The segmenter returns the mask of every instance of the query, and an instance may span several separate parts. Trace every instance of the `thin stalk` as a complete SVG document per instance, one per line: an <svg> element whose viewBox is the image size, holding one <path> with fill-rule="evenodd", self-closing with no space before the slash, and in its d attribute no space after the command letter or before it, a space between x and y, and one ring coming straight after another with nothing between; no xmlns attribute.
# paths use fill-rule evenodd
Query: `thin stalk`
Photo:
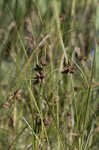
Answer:
<svg viewBox="0 0 99 150"><path fill-rule="evenodd" d="M57 128L59 131L59 100L58 96L56 101L57 109ZM58 150L60 150L60 141L59 132L58 135Z"/></svg>
<svg viewBox="0 0 99 150"><path fill-rule="evenodd" d="M76 4L76 0L72 0L72 4L71 13L71 21L70 28L71 32L70 36L70 40L69 47L72 55L72 41L74 32L75 18L75 14Z"/></svg>
<svg viewBox="0 0 99 150"><path fill-rule="evenodd" d="M30 87L28 87L29 92L31 97L33 100L35 106L40 116L40 117L44 131L47 138L48 146L49 144L49 142L46 129L43 121L43 117L37 104L36 100Z"/></svg>
<svg viewBox="0 0 99 150"><path fill-rule="evenodd" d="M32 122L32 142L33 140L32 145L32 149L33 149L37 148L35 146L35 137L36 137L35 135L34 132L35 134L34 129L34 119L33 106L33 102L31 96L30 99L30 103L32 114L32 120L31 118ZM30 87L32 87L31 84L32 86L31 80L30 78ZM25 121L27 123L25 119L26 118L23 118ZM29 126L29 125L28 124L28 126ZM38 138L36 138L36 139L37 139Z"/></svg>
<svg viewBox="0 0 99 150"><path fill-rule="evenodd" d="M20 34L18 30L17 29L17 34L21 45L23 49L26 59L28 59L28 58L24 44Z"/></svg>
<svg viewBox="0 0 99 150"><path fill-rule="evenodd" d="M54 2L54 6L55 16L57 26L58 34L61 46L64 53L65 59L66 59L66 63L68 63L68 58L65 47L64 46L63 40L62 37L61 29L60 24L59 13L58 8L58 4L56 3L59 3L55 0L54 0L53 4Z"/></svg>
<svg viewBox="0 0 99 150"><path fill-rule="evenodd" d="M90 80L89 85L88 93L86 107L85 118L84 123L84 127L86 127L87 118L89 113L89 108L91 99L92 91L92 83L94 71L95 63L95 51L94 53L94 57L92 61L91 72Z"/></svg>

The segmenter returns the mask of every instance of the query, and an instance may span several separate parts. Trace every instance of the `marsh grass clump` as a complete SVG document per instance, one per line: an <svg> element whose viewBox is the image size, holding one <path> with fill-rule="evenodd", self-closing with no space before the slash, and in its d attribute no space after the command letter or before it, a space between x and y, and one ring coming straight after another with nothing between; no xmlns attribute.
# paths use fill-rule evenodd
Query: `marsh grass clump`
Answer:
<svg viewBox="0 0 99 150"><path fill-rule="evenodd" d="M0 27L0 149L11 150L19 149L24 150L92 150L98 150L99 144L99 132L98 127L99 117L98 107L99 103L98 98L99 100L99 76L98 78L99 68L98 61L99 57L98 46L99 48L97 33L96 33L99 29L99 10L97 0L93 1L89 0L65 0L61 1L53 0L54 1L46 0L37 1L33 0L24 1L16 0L10 1L0 0L0 20L2 20Z"/></svg>

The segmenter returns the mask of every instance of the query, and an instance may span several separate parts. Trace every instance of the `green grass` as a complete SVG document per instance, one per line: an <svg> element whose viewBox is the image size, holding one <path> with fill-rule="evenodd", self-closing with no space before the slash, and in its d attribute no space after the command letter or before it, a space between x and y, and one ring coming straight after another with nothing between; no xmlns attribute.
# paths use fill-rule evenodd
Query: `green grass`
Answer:
<svg viewBox="0 0 99 150"><path fill-rule="evenodd" d="M24 1L16 0L9 1L2 0L0 2L0 57L0 150L4 149L7 150L61 150L98 150L99 144L99 113L98 109L99 105L99 76L98 78L99 68L98 62L99 56L98 51L99 43L97 34L98 28L99 16L98 1L84 0L65 0L61 1L57 0L49 1L51 0L22 0ZM93 46L94 42L96 46L95 53L90 68L88 65L90 58L90 51Z"/></svg>

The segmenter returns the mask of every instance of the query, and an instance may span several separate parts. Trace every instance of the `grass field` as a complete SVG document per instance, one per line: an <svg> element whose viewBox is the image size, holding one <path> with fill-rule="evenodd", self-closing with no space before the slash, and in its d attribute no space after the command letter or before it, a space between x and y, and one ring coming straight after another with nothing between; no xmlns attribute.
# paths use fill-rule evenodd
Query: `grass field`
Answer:
<svg viewBox="0 0 99 150"><path fill-rule="evenodd" d="M42 0L0 0L0 150L99 150L99 61L99 5L98 0Z"/></svg>

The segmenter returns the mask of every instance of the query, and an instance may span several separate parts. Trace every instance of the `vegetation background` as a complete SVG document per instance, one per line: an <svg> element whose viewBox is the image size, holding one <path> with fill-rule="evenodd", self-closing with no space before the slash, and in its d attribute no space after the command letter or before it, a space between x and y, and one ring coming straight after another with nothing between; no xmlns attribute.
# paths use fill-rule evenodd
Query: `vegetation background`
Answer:
<svg viewBox="0 0 99 150"><path fill-rule="evenodd" d="M52 0L0 0L0 150L61 150L99 150L99 69L99 65L98 61L99 57L99 1L97 0Z"/></svg>

